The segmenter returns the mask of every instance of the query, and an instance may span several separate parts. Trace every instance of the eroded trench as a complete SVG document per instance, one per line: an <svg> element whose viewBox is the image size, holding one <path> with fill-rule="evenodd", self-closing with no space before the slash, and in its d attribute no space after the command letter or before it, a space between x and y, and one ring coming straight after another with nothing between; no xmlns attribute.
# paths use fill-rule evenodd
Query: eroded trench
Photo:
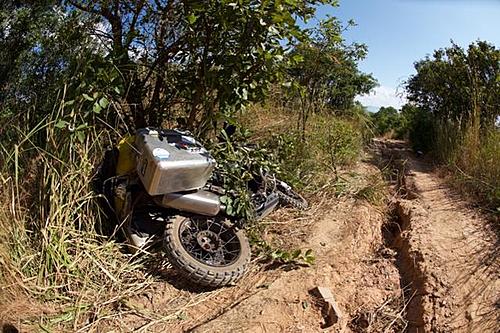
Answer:
<svg viewBox="0 0 500 333"><path fill-rule="evenodd" d="M406 146L402 143L393 143L389 146L386 142L379 141L374 144L373 150L376 164L379 168L389 186L393 199L388 202L386 222L382 226L381 231L385 247L395 252L395 264L400 274L400 287L403 292L404 300L404 319L407 324L404 332L423 332L425 328L424 296L426 295L425 284L425 273L419 264L423 260L420 253L411 249L411 239L412 225L411 212L405 207L419 197L408 177L410 171L407 167Z"/></svg>
<svg viewBox="0 0 500 333"><path fill-rule="evenodd" d="M418 266L419 259L418 252L411 252L408 235L411 231L409 218L401 210L398 204L393 210L390 215L387 222L382 226L382 233L385 245L396 252L396 259L395 263L400 275L400 286L403 291L405 307L405 319L407 322L407 332L415 332L422 331L424 326L424 316L423 295L425 295L425 276Z"/></svg>

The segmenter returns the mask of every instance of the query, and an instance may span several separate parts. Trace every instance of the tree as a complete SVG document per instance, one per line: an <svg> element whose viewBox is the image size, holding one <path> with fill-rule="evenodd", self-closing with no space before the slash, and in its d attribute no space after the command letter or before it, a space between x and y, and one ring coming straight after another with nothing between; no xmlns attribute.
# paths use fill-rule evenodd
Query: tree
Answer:
<svg viewBox="0 0 500 333"><path fill-rule="evenodd" d="M415 63L417 74L411 77L406 84L406 90L408 94L408 99L434 115L438 121L454 123L461 130L474 124L484 129L493 127L500 113L500 51L494 46L483 41L479 41L470 45L467 51L453 43L451 47L435 51L432 58L428 57Z"/></svg>
<svg viewBox="0 0 500 333"><path fill-rule="evenodd" d="M252 0L230 1L121 0L50 0L38 1L22 0L2 2L0 13L2 28L0 58L1 62L0 103L11 108L10 114L16 114L23 108L18 105L33 105L35 98L38 107L41 98L47 101L47 105L38 109L41 115L51 112L60 92L64 91L69 111L62 116L68 124L77 121L75 114L81 116L81 121L95 124L96 114L106 122L117 118L124 120L128 127L159 126L165 121L178 122L201 134L205 134L222 120L233 115L252 101L260 101L265 97L270 83L281 81L288 61L285 55L290 45L306 36L297 21L305 21L313 16L317 5L337 2L333 0L256 1ZM114 112L103 114L112 104Z"/></svg>
<svg viewBox="0 0 500 333"><path fill-rule="evenodd" d="M395 131L399 129L401 125L401 121L400 116L397 110L393 107L389 106L390 107L381 107L378 112L372 115L374 125L376 134L381 135L387 134L392 131Z"/></svg>
<svg viewBox="0 0 500 333"><path fill-rule="evenodd" d="M342 32L355 24L351 20L345 28L338 19L332 17L320 23L319 27L309 31L307 39L299 43L290 54L290 58L294 61L289 73L299 91L299 100L301 112L299 119L299 124L304 132L307 119L312 112L320 112L326 110L337 112L351 108L357 95L367 93L376 86L376 81L371 75L363 73L358 69L358 62L367 56L367 45L356 43L347 45L342 36Z"/></svg>
<svg viewBox="0 0 500 333"><path fill-rule="evenodd" d="M103 29L94 33L109 42L109 58L123 74L125 91L124 98L130 108L136 126L159 125L166 118L185 118L187 125L201 133L213 128L221 117L229 116L251 101L262 100L270 82L279 79L285 52L283 42L303 38L303 33L296 20L306 20L314 14L316 5L336 2L327 0L255 1L191 1L157 0L153 1L103 0L95 1L67 0L68 8L72 11L83 11L89 16L98 18Z"/></svg>
<svg viewBox="0 0 500 333"><path fill-rule="evenodd" d="M92 39L83 32L92 22L84 21L75 13L68 15L63 14L57 7L57 1L5 1L0 4L0 73L0 118L17 119L11 117L20 117L18 123L22 123L27 111L31 108L37 109L36 115L42 117L52 110L57 99L58 92L71 77L71 68L77 67L77 63L96 51L92 49ZM31 119L32 123L37 123L40 119ZM9 126L3 126L2 130L7 130Z"/></svg>

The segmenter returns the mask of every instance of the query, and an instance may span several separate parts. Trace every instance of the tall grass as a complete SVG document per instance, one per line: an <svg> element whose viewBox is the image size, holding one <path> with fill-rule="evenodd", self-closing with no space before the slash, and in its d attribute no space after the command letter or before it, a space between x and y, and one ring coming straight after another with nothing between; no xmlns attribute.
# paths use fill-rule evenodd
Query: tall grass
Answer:
<svg viewBox="0 0 500 333"><path fill-rule="evenodd" d="M251 110L240 118L243 125L251 129L254 133L253 137L267 147L280 166L280 177L298 188L312 193L319 189L334 188L337 180L335 176L342 168L346 168L357 161L362 151L363 141L369 128L360 119L352 117L342 117L327 113L313 114L309 117L304 136L295 126L298 114L289 108L271 103L267 105L254 105Z"/></svg>
<svg viewBox="0 0 500 333"><path fill-rule="evenodd" d="M475 199L496 210L500 207L500 129L496 128L485 129L481 128L477 125L469 124L461 128L455 124L449 123L435 122L435 131L432 149L432 153L438 161L443 162L451 172L451 176L452 183L458 189Z"/></svg>
<svg viewBox="0 0 500 333"><path fill-rule="evenodd" d="M454 181L467 192L472 193L478 198L493 208L496 208L496 213L500 212L500 129L491 129L481 134L477 132L469 130L464 134L460 145L455 150L454 154L456 155L454 163L451 165L454 172Z"/></svg>
<svg viewBox="0 0 500 333"><path fill-rule="evenodd" d="M0 199L0 283L2 287L0 297L0 312L5 320L19 324L21 318L23 324L56 331L81 329L86 330L97 327L102 319L111 318L119 312L119 304L144 289L152 280L145 275L140 261L124 253L113 239L100 234L101 225L108 222L102 215L91 185L97 163L110 139L95 127L85 127L84 137L58 125L58 120L65 115L62 102L60 107L37 124L20 124L25 128L13 128L9 133L9 141L2 140L0 155L1 166L0 177L2 189ZM16 307L16 313L8 310L20 302L32 305L28 307ZM54 309L47 314L46 307Z"/></svg>

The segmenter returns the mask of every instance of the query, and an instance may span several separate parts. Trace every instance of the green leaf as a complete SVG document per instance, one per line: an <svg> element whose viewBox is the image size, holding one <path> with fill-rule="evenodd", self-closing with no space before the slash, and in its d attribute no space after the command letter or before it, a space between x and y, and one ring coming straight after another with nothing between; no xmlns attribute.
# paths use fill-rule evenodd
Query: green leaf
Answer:
<svg viewBox="0 0 500 333"><path fill-rule="evenodd" d="M94 99L87 94L85 93L82 94L82 95L86 100L90 101L94 101Z"/></svg>
<svg viewBox="0 0 500 333"><path fill-rule="evenodd" d="M98 114L99 113L100 113L102 109L100 105L98 104L100 103L94 103L93 108L92 112L93 110L93 112Z"/></svg>
<svg viewBox="0 0 500 333"><path fill-rule="evenodd" d="M106 97L102 97L99 101L99 105L104 109L109 105L109 102L107 98Z"/></svg>
<svg viewBox="0 0 500 333"><path fill-rule="evenodd" d="M58 120L55 125L55 127L59 128L60 129L64 128L66 127L68 123L66 121L62 120Z"/></svg>
<svg viewBox="0 0 500 333"><path fill-rule="evenodd" d="M297 63L299 63L303 61L304 59L303 55L297 54L296 54L292 56L292 60Z"/></svg>
<svg viewBox="0 0 500 333"><path fill-rule="evenodd" d="M85 123L80 125L74 130L77 131L78 131L88 128L88 123Z"/></svg>
<svg viewBox="0 0 500 333"><path fill-rule="evenodd" d="M82 131L79 131L75 132L75 134L77 138L80 142L80 143L84 143L85 139L85 133Z"/></svg>
<svg viewBox="0 0 500 333"><path fill-rule="evenodd" d="M230 201L229 197L225 195L223 197L222 195L219 199L221 203L226 204Z"/></svg>
<svg viewBox="0 0 500 333"><path fill-rule="evenodd" d="M271 258L275 260L276 259L277 259L281 258L282 254L282 251L280 250L276 250L272 252L270 256L271 256Z"/></svg>
<svg viewBox="0 0 500 333"><path fill-rule="evenodd" d="M231 205L227 205L229 206L226 206L226 213L231 216L233 216L234 212L233 213L233 209Z"/></svg>
<svg viewBox="0 0 500 333"><path fill-rule="evenodd" d="M191 25L195 23L198 17L192 13L188 15L187 19L189 23L190 25L191 23Z"/></svg>

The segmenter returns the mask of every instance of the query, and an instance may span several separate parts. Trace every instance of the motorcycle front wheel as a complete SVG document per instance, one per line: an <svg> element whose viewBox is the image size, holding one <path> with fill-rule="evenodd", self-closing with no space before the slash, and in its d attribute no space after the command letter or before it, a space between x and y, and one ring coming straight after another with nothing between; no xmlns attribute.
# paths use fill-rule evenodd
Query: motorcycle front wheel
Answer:
<svg viewBox="0 0 500 333"><path fill-rule="evenodd" d="M182 216L178 215L170 219L165 228L164 247L166 255L171 263L184 277L197 284L210 287L220 287L232 284L242 277L250 260L251 255L249 242L243 230L239 230L222 218L197 215L190 215Z"/></svg>
<svg viewBox="0 0 500 333"><path fill-rule="evenodd" d="M278 181L276 187L276 191L282 205L288 205L301 210L304 210L308 208L308 203L306 199L292 189L289 185L282 181Z"/></svg>

